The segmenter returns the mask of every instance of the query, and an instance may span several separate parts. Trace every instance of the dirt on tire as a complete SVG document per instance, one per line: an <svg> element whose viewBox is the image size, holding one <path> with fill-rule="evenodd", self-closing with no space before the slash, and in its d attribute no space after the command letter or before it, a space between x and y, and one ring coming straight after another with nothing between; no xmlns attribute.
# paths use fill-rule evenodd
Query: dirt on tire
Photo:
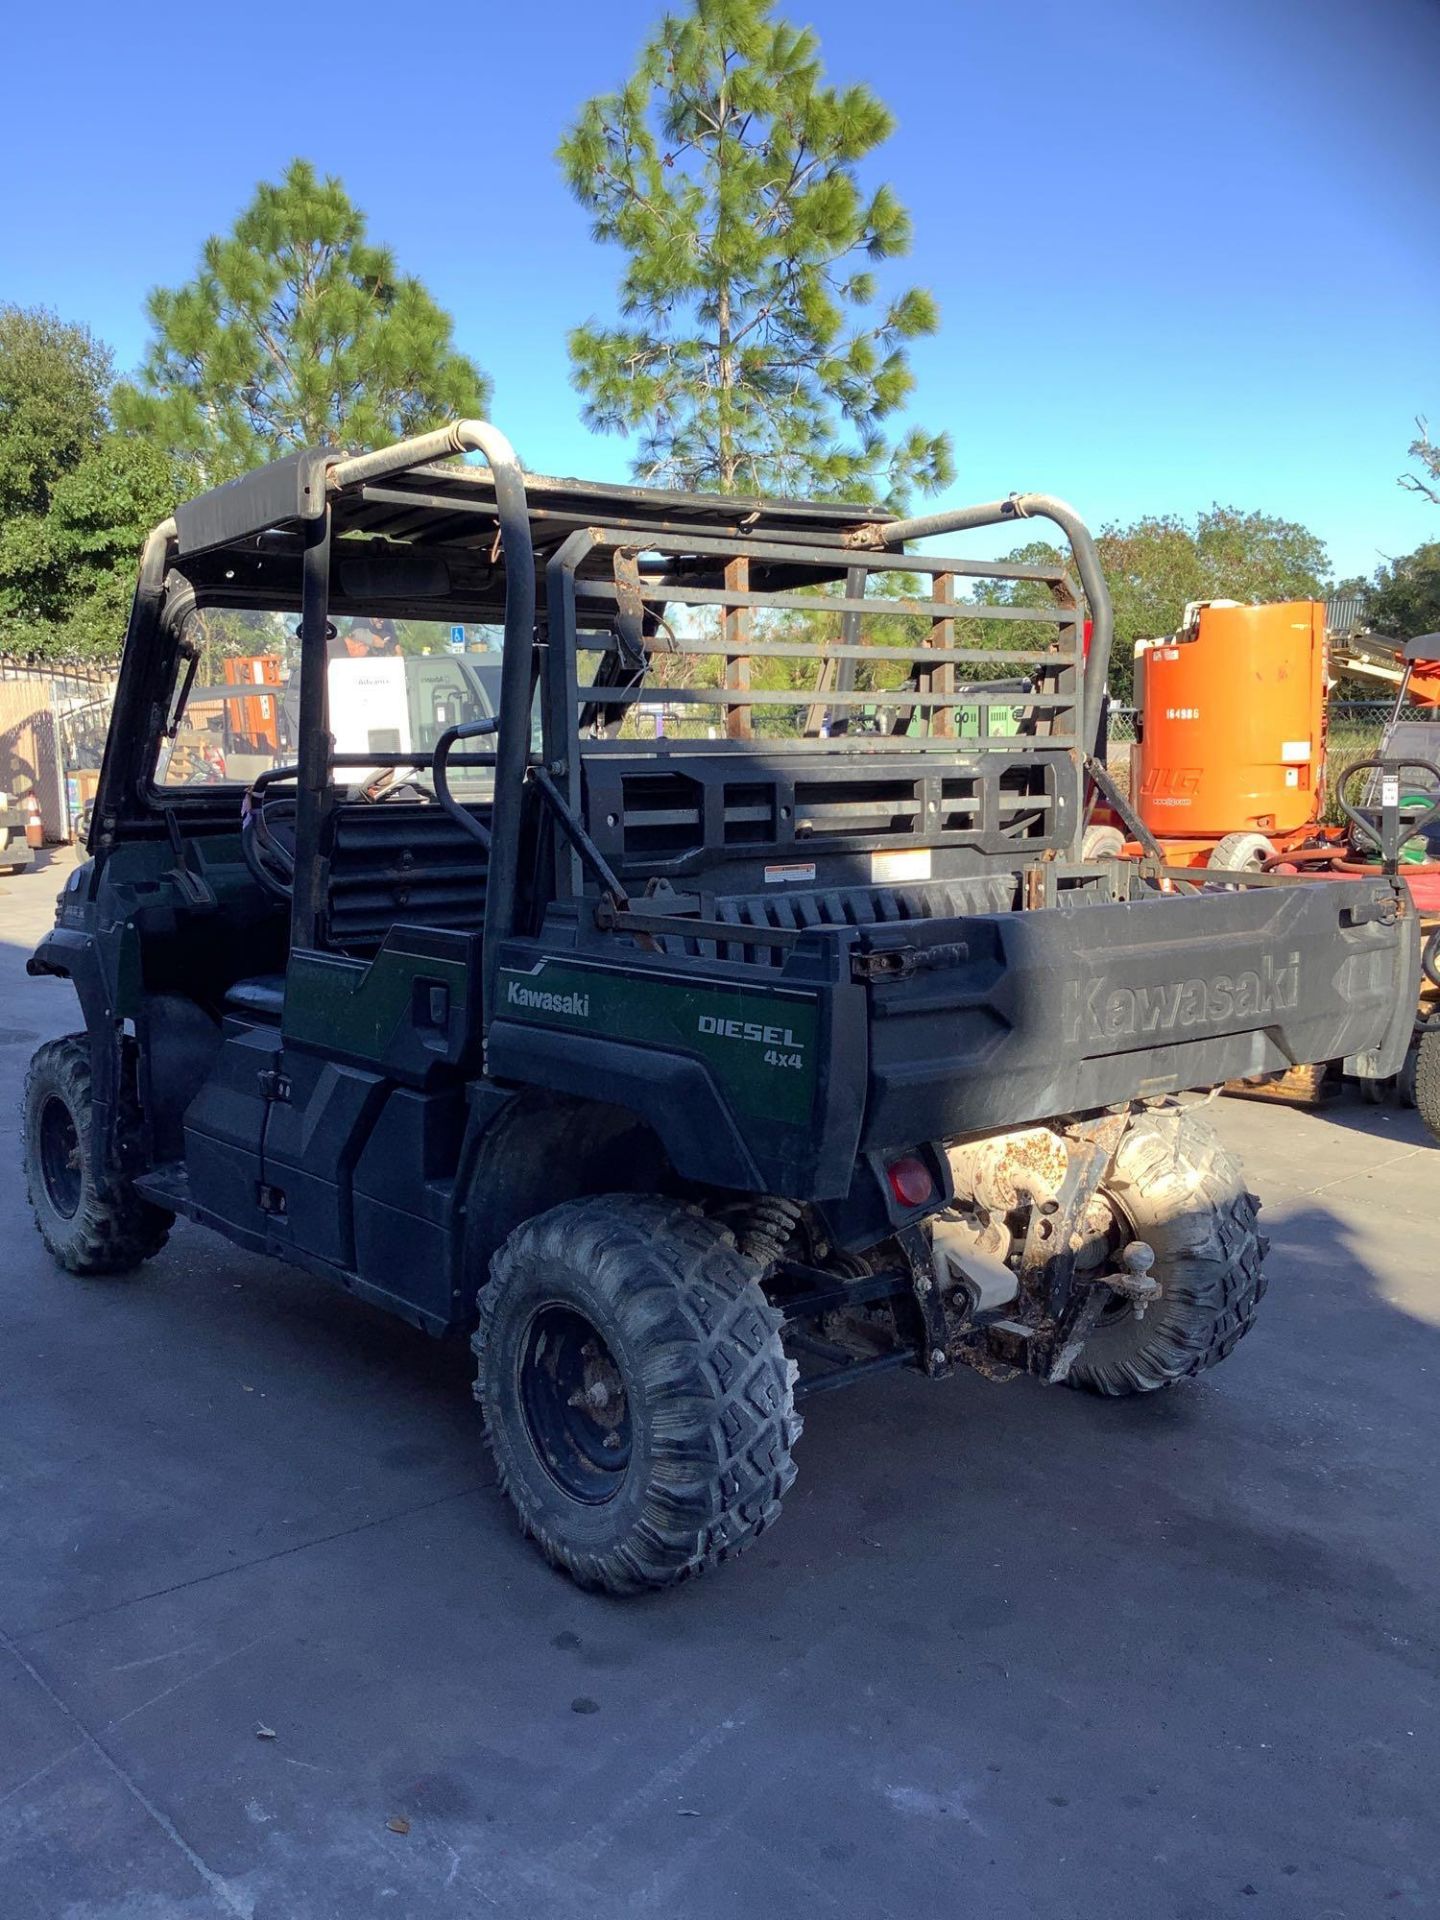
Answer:
<svg viewBox="0 0 1440 1920"><path fill-rule="evenodd" d="M1101 1191L1131 1236L1153 1247L1162 1297L1141 1317L1119 1300L1089 1336L1066 1381L1073 1387L1111 1397L1159 1390L1220 1363L1252 1327L1266 1286L1263 1263L1267 1243L1257 1228L1258 1200L1248 1189L1238 1165L1197 1110L1169 1104L1139 1113L1123 1136Z"/></svg>
<svg viewBox="0 0 1440 1920"><path fill-rule="evenodd" d="M791 1451L802 1427L792 1397L795 1369L780 1344L781 1316L769 1303L728 1229L689 1206L648 1197L615 1194L567 1202L517 1227L496 1256L479 1300L476 1383L502 1488L531 1536L550 1560L586 1587L630 1594L694 1577L744 1549L774 1522L795 1472ZM577 1313L600 1333L625 1388L628 1459L612 1493L589 1500L574 1495L548 1468L526 1407L527 1331L543 1311Z"/></svg>

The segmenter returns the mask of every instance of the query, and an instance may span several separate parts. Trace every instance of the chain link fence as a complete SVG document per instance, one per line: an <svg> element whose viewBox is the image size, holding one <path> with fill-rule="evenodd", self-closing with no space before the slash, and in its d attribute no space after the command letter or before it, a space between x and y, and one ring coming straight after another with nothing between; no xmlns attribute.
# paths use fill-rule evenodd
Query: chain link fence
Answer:
<svg viewBox="0 0 1440 1920"><path fill-rule="evenodd" d="M1397 716L1394 701L1332 701L1328 707L1327 736L1330 758L1335 758L1338 750L1350 758L1361 757L1376 750L1384 732L1393 719L1421 721L1440 718L1440 709L1410 702L1402 705ZM1114 746L1134 745L1138 737L1138 708L1112 705L1109 718L1109 739Z"/></svg>

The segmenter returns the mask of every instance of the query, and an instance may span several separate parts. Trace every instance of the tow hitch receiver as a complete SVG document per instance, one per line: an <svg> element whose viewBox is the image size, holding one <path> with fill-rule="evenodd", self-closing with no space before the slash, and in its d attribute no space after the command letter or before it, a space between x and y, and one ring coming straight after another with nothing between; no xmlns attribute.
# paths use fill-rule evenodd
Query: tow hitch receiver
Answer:
<svg viewBox="0 0 1440 1920"><path fill-rule="evenodd" d="M1087 1282L1091 1287L1104 1288L1131 1303L1137 1318L1143 1318L1147 1307L1160 1299L1161 1289L1152 1272L1156 1257L1152 1248L1144 1241L1131 1241L1123 1251L1124 1271L1095 1277Z"/></svg>

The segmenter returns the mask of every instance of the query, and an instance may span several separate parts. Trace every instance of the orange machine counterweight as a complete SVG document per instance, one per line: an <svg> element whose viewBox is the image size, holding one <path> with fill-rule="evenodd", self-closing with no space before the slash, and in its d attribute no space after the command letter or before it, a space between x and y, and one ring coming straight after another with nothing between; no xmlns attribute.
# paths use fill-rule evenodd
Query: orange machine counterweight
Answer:
<svg viewBox="0 0 1440 1920"><path fill-rule="evenodd" d="M1182 633L1136 646L1137 703L1143 708L1143 737L1137 749L1135 789L1139 814L1150 831L1163 840L1213 841L1245 830L1275 839L1312 825L1321 813L1325 710L1325 609L1323 603L1302 601L1260 606L1215 602L1190 610Z"/></svg>
<svg viewBox="0 0 1440 1920"><path fill-rule="evenodd" d="M243 698L227 699L228 734L246 750L259 753L278 751L278 689L281 677L281 662L278 656L263 655L250 657L228 657L223 661L226 685L243 686L255 685L256 692Z"/></svg>

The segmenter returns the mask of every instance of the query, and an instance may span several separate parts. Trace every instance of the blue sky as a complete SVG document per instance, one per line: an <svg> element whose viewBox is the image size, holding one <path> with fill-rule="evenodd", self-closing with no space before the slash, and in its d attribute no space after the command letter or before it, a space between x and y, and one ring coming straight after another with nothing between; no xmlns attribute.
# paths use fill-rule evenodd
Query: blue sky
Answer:
<svg viewBox="0 0 1440 1920"><path fill-rule="evenodd" d="M1440 536L1440 513L1395 486L1417 411L1440 423L1440 7L1432 0L1109 0L1002 7L959 0L782 0L781 11L818 29L832 79L870 82L900 122L869 176L890 179L914 216L916 247L899 271L939 295L944 327L915 351L915 419L953 432L959 502L1031 487L1067 495L1094 524L1224 502L1300 518L1326 539L1341 576ZM550 0L543 6L355 1L343 7L199 6L146 23L131 9L80 4L17 9L6 28L0 102L0 299L47 303L111 341L123 370L141 356L146 289L189 277L205 234L227 226L255 185L298 153L342 177L372 226L455 316L458 340L496 379L495 416L535 469L624 478L624 443L586 433L567 379L566 328L612 311L615 259L594 245L552 162L556 139L584 97L619 82L659 8L656 0Z"/></svg>

